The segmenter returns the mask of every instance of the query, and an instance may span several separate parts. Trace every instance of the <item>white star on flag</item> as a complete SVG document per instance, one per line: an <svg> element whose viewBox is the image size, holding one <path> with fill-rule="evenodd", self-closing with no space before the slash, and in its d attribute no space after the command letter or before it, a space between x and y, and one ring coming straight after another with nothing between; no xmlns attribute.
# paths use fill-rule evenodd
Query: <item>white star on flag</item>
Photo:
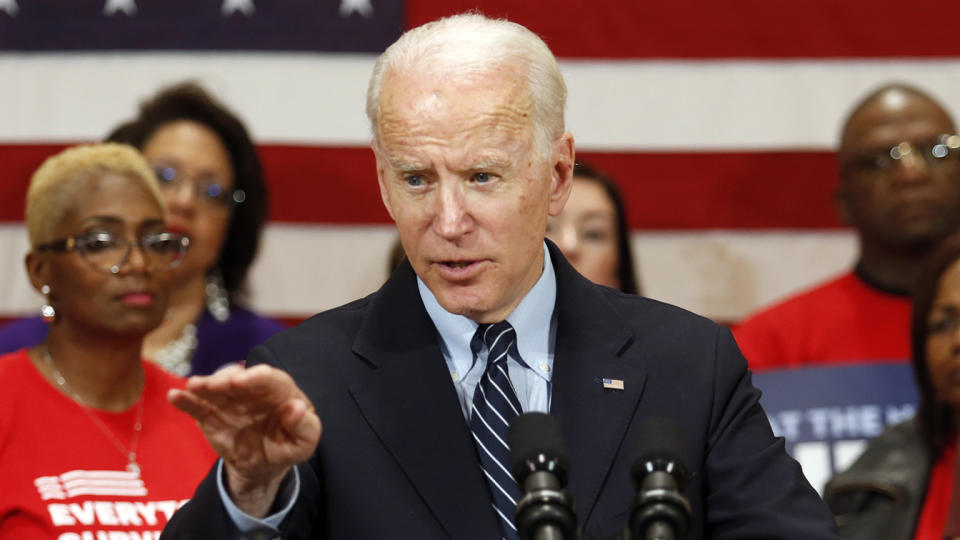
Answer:
<svg viewBox="0 0 960 540"><path fill-rule="evenodd" d="M105 16L109 16L119 11L123 11L127 16L134 16L137 12L137 7L134 0L106 0L106 3L103 12Z"/></svg>
<svg viewBox="0 0 960 540"><path fill-rule="evenodd" d="M241 11L245 15L249 17L255 12L255 7L252 0L224 0L221 10L222 16L227 16L231 15L237 11Z"/></svg>
<svg viewBox="0 0 960 540"><path fill-rule="evenodd" d="M369 0L341 0L339 11L339 15L344 18L355 12L360 13L363 17L368 18L373 15L373 9Z"/></svg>
<svg viewBox="0 0 960 540"><path fill-rule="evenodd" d="M0 10L2 10L12 17L17 15L19 9L16 0L0 0Z"/></svg>

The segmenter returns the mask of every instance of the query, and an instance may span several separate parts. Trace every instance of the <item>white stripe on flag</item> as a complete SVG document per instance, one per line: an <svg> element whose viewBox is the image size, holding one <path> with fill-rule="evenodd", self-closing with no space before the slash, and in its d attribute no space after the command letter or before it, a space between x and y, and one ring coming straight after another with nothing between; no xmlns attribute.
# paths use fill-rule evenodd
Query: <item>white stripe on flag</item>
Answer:
<svg viewBox="0 0 960 540"><path fill-rule="evenodd" d="M567 121L579 148L605 151L658 150L832 149L839 125L849 106L870 88L890 79L909 81L927 89L949 104L960 92L960 60L831 60L808 61L677 60L560 60L569 91ZM0 54L0 103L17 105L0 108L0 141L83 141L101 138L114 124L132 116L137 103L162 85L185 79L199 80L243 116L259 142L367 146L370 136L364 109L364 97L374 55L224 52L208 53L116 53Z"/></svg>

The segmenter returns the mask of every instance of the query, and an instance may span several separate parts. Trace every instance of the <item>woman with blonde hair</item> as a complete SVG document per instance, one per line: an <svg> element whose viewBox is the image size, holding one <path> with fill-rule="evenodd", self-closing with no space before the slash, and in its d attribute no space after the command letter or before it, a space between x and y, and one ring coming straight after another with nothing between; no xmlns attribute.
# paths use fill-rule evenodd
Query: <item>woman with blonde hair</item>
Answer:
<svg viewBox="0 0 960 540"><path fill-rule="evenodd" d="M192 420L166 403L167 391L183 386L182 380L141 359L143 339L162 322L170 294L171 271L183 258L189 245L187 238L166 229L163 200L148 164L134 148L114 143L71 148L47 160L33 175L27 195L26 216L31 249L25 259L30 282L49 299L43 310L50 329L40 345L0 356L0 540L25 540L116 537L115 532L156 538L173 511L189 497L214 460L215 455Z"/></svg>

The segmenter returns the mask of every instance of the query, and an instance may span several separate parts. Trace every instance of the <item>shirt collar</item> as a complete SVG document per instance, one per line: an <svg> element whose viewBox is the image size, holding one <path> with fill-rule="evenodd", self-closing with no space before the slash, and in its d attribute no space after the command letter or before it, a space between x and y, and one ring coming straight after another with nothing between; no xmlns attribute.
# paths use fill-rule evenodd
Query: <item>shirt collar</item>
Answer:
<svg viewBox="0 0 960 540"><path fill-rule="evenodd" d="M539 366L543 361L547 363L548 373L552 373L553 356L550 341L551 320L556 302L557 284L555 272L549 252L544 242L544 263L542 272L538 280L514 310L505 319L515 328L518 338L517 345L519 353L528 366ZM469 344L479 324L464 316L451 313L445 310L418 275L417 282L421 298L428 314L439 333L444 354L453 360L459 373L466 373L472 365L474 358Z"/></svg>

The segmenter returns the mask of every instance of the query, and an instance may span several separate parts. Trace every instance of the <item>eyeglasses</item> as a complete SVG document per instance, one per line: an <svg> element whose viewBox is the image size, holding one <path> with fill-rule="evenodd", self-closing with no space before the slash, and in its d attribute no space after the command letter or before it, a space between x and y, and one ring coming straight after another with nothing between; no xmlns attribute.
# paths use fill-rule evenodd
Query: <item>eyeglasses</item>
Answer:
<svg viewBox="0 0 960 540"><path fill-rule="evenodd" d="M863 153L850 159L843 167L845 171L879 175L883 176L889 173L898 162L909 157L920 161L927 169L937 169L953 161L950 157L955 156L960 146L960 135L944 134L930 140L918 142L904 141L887 149Z"/></svg>
<svg viewBox="0 0 960 540"><path fill-rule="evenodd" d="M165 190L173 190L178 188L185 182L191 181L195 196L202 202L216 206L231 208L244 202L246 198L245 190L239 189L226 190L223 186L227 183L223 180L215 177L209 178L198 178L189 176L170 166L155 166L154 170L161 188Z"/></svg>
<svg viewBox="0 0 960 540"><path fill-rule="evenodd" d="M99 270L113 274L117 274L128 260L134 246L138 246L151 270L160 271L172 269L182 260L189 246L189 238L183 235L166 232L146 235L133 242L109 232L96 232L87 234L77 235L36 246L36 251L66 252L77 251L84 260Z"/></svg>

